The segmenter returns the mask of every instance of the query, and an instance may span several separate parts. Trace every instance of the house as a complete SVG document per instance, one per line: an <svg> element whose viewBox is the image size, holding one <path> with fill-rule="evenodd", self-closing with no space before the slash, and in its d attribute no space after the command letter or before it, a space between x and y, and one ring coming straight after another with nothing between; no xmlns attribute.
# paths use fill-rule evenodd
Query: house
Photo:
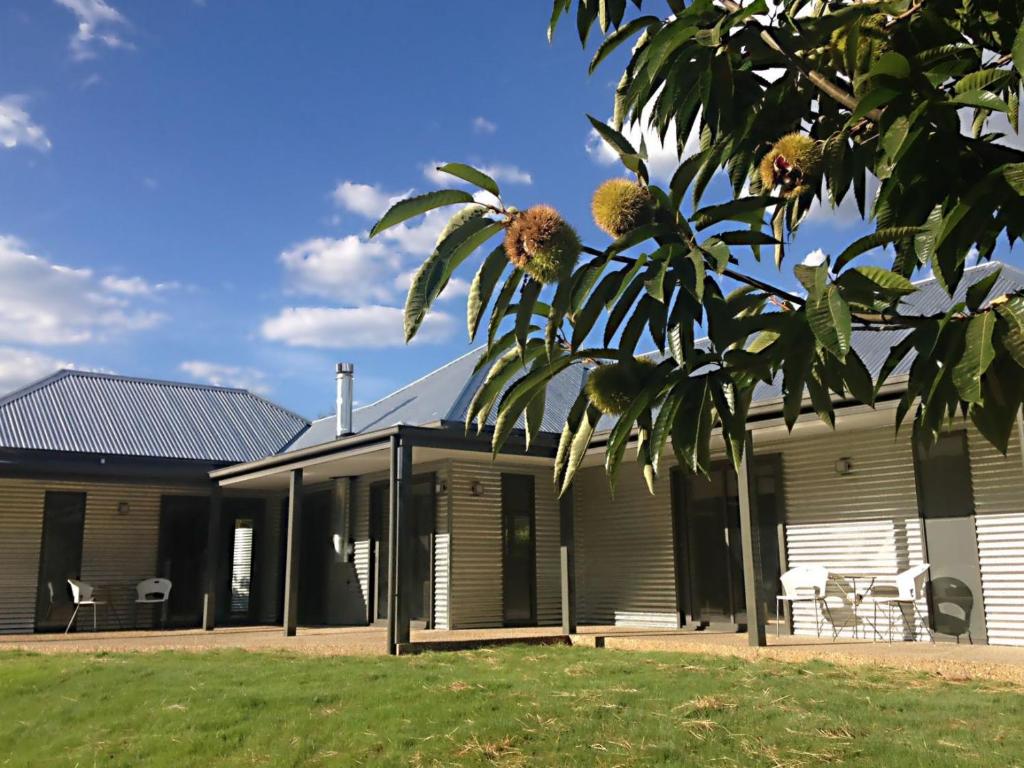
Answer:
<svg viewBox="0 0 1024 768"><path fill-rule="evenodd" d="M759 386L750 414L751 456L740 478L721 457L708 478L691 477L666 460L651 496L637 468L625 462L613 497L603 471L603 434L599 429L570 493L557 499L551 481L553 457L564 415L587 377L583 367L571 368L551 383L541 435L526 452L518 432L492 461L488 436L465 431L463 413L484 372L475 370L477 349L370 405L351 410L352 367L338 366L339 413L304 426L282 448L209 470L206 492L211 501L203 518L212 538L227 536L228 499L262 499L266 509L278 511L262 538L279 552L276 564L268 555L259 583L276 586L276 604L266 608L291 634L299 624L386 624L390 651L407 638L410 625L454 629L500 626L606 624L681 628L744 627L751 609L774 625L779 573L792 566L820 564L863 583L892 584L897 573L920 561L931 562L931 590L917 605L942 637L1024 646L1024 469L1019 430L1004 458L967 423L954 425L929 454L915 454L907 429L894 436L894 406L905 388L909 359L890 377L875 408L838 402L836 430L829 429L807 408L790 435L782 422L779 387ZM828 620L845 636L888 632L890 618L901 637L926 637L914 615L890 617L856 614L840 579L830 587ZM876 374L895 335L857 332L853 342L869 370ZM36 555L25 545L23 563L14 570L0 550L0 584L21 573L22 591L38 595ZM950 299L933 280L922 281L904 311L929 313L947 306ZM815 634L820 630L813 605L801 604L780 616L778 631ZM233 549L224 542L209 548L205 573L234 573ZM992 295L1024 289L1024 273L1005 265ZM203 584L205 603L221 606L226 579ZM967 271L969 284L1001 265L985 264ZM0 496L0 529L10 515L7 493ZM225 614L207 610L208 627Z"/></svg>
<svg viewBox="0 0 1024 768"><path fill-rule="evenodd" d="M73 610L66 581L70 576L98 586L97 598L111 604L97 616L103 627L147 625L156 618L146 610L135 616L135 583L157 575L170 577L173 585L165 619L172 626L198 625L203 613L203 580L211 499L220 502L208 477L209 471L278 451L309 425L305 419L245 390L142 379L65 369L0 399L0 633L64 630ZM224 532L218 538L234 550L220 553L221 571L213 576L220 599L215 606L221 622L276 621L280 615L278 534L282 511L266 498L227 493L222 500ZM260 580L251 584L249 574L228 566L249 557Z"/></svg>

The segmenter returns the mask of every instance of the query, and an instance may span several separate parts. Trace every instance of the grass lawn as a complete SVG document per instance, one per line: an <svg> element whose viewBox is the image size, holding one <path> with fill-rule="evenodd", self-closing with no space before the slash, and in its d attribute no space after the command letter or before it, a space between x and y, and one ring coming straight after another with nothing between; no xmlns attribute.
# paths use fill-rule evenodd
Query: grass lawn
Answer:
<svg viewBox="0 0 1024 768"><path fill-rule="evenodd" d="M404 657L315 657L231 652L100 655L37 655L0 652L0 766L433 765L627 766L632 765L855 766L1024 765L1024 699L1019 688L997 683L948 683L931 676L874 668L776 662L558 647L512 647L497 650Z"/></svg>

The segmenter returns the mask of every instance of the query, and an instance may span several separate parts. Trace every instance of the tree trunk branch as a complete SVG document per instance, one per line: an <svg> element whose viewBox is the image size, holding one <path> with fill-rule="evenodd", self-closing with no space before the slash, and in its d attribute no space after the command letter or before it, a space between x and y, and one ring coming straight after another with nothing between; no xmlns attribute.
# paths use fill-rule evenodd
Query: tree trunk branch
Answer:
<svg viewBox="0 0 1024 768"><path fill-rule="evenodd" d="M823 93L852 112L857 109L859 102L857 98L819 72L809 67L801 57L785 49L775 38L770 31L762 26L760 33L760 37L770 48L783 56ZM735 0L721 0L723 7L732 12L740 11L743 7ZM878 123L881 117L881 112L877 109L872 109L864 116L873 122Z"/></svg>

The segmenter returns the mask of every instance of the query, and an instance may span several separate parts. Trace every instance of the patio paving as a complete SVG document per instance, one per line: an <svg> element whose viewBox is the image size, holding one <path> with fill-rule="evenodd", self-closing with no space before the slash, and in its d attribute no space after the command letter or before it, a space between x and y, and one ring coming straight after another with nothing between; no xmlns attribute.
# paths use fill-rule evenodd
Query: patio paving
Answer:
<svg viewBox="0 0 1024 768"><path fill-rule="evenodd" d="M702 632L598 626L586 626L568 639L553 627L446 631L436 630L412 630L412 650L447 650L492 643L527 642L561 643L623 650L680 652L797 662L820 660L847 665L874 665L934 673L948 680L993 679L1024 685L1024 648L945 643L905 642L892 643L846 640L834 642L826 638L769 635L767 648L750 648L745 634L706 631ZM262 626L238 628L220 628L209 633L198 629L81 633L66 635L0 635L0 650L22 650L41 653L102 652L203 651L221 649L237 649L251 651L284 651L314 655L383 655L385 646L385 629L377 627L300 628L296 637L284 637L279 627Z"/></svg>

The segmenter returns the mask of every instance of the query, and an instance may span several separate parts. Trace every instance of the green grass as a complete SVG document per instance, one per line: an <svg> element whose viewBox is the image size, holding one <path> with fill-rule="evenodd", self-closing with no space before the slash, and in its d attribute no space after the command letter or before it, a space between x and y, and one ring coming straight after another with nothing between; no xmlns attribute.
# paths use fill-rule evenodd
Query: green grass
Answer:
<svg viewBox="0 0 1024 768"><path fill-rule="evenodd" d="M234 652L84 655L0 654L0 766L85 766L494 765L849 766L1020 765L1024 759L1024 702L1019 689L995 682L949 683L932 676L874 668L776 662L558 647L512 647L499 650L389 658L328 658Z"/></svg>

